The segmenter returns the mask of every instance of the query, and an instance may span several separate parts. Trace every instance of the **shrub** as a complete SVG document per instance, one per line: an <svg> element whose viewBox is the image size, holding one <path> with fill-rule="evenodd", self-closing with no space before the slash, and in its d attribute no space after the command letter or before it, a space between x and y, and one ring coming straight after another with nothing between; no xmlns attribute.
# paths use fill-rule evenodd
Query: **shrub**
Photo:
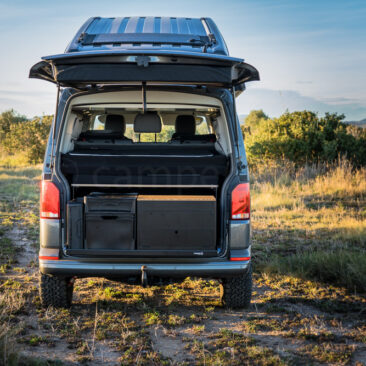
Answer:
<svg viewBox="0 0 366 366"><path fill-rule="evenodd" d="M18 123L27 121L27 118L24 116L19 114L12 109L10 109L0 114L0 140L2 140L5 136L9 132L12 125Z"/></svg>
<svg viewBox="0 0 366 366"><path fill-rule="evenodd" d="M52 116L45 116L42 118L37 117L31 120L10 123L8 131L2 139L2 149L7 153L11 155L19 155L19 153L24 154L28 163L35 164L42 162L49 132L52 121Z"/></svg>
<svg viewBox="0 0 366 366"><path fill-rule="evenodd" d="M326 113L324 117L319 117L316 113L308 111L295 112L291 113L287 112L278 118L271 119L261 111L252 111L248 116L242 129L245 140L249 162L253 165L261 164L265 160L277 160L285 159L295 163L299 166L309 163L333 162L343 155L356 166L366 165L366 130L342 122L344 115Z"/></svg>

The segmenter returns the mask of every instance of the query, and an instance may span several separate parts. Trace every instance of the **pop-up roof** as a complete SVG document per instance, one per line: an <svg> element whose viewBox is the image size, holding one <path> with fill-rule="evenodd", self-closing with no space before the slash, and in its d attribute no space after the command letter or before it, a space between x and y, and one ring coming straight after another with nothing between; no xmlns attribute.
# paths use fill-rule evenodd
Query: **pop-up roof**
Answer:
<svg viewBox="0 0 366 366"><path fill-rule="evenodd" d="M209 18L148 17L131 17L105 18L95 17L88 20L79 30L73 40L67 48L65 52L73 52L103 50L171 50L175 50L193 52L204 52L224 55L228 56L228 51L222 36L214 22Z"/></svg>
<svg viewBox="0 0 366 366"><path fill-rule="evenodd" d="M258 71L252 66L246 63L242 59L230 57L224 40L214 22L209 18L194 19L190 18L147 17L103 18L96 17L88 20L80 29L63 54L43 57L42 61L33 66L30 71L30 77L51 81L62 86L69 86L82 89L89 85L106 84L160 83L202 85L211 85L221 87L232 87L254 80L259 80Z"/></svg>

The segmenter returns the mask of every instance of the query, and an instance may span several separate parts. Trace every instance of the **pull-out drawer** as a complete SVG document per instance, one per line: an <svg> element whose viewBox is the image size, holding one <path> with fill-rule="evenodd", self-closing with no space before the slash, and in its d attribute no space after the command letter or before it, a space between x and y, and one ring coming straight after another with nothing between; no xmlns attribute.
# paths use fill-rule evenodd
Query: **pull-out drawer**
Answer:
<svg viewBox="0 0 366 366"><path fill-rule="evenodd" d="M92 212L85 214L85 249L98 249L121 250L131 250L135 249L135 215L130 213L120 212Z"/></svg>
<svg viewBox="0 0 366 366"><path fill-rule="evenodd" d="M212 196L163 195L139 195L137 201L137 250L192 250L197 251L216 250L216 199Z"/></svg>
<svg viewBox="0 0 366 366"><path fill-rule="evenodd" d="M119 250L135 250L135 226L136 199L137 195L133 194L119 195L92 194L83 198L69 202L67 208L67 243L69 249Z"/></svg>
<svg viewBox="0 0 366 366"><path fill-rule="evenodd" d="M106 195L91 195L68 204L68 216L67 220L68 234L68 248L72 251L80 251L100 253L123 253L127 255L131 252L142 255L151 254L155 251L163 256L173 253L178 256L183 255L193 256L197 255L204 256L209 253L216 253L216 200L214 196L204 195Z"/></svg>
<svg viewBox="0 0 366 366"><path fill-rule="evenodd" d="M97 212L121 212L136 213L136 194L113 195L99 194L93 194L84 197L85 211L86 213Z"/></svg>

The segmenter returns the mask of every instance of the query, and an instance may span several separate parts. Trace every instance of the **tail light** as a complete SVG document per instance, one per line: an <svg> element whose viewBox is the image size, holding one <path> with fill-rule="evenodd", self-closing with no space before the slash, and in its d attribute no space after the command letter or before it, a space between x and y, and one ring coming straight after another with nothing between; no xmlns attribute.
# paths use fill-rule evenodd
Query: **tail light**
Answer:
<svg viewBox="0 0 366 366"><path fill-rule="evenodd" d="M41 187L40 204L40 217L47 219L60 219L60 194L58 189L55 184L49 181L42 181Z"/></svg>
<svg viewBox="0 0 366 366"><path fill-rule="evenodd" d="M235 187L232 193L232 211L231 218L234 220L246 220L250 218L250 192L249 183L242 183Z"/></svg>

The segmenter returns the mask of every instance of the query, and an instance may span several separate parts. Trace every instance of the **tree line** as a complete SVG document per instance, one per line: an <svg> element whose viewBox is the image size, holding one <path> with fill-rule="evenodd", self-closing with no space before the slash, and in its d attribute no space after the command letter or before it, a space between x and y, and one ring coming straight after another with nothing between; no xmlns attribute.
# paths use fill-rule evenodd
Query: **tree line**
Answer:
<svg viewBox="0 0 366 366"><path fill-rule="evenodd" d="M249 164L258 165L267 160L279 161L285 159L300 165L308 163L333 162L341 156L347 158L355 167L366 166L366 129L344 123L344 115L327 113L322 118L312 111L286 112L278 118L269 118L261 109L250 112L241 128L245 141ZM0 114L0 151L9 155L24 154L29 164L34 164L42 162L53 116L51 115L29 119L13 110L9 110ZM170 136L174 131L171 127L165 133ZM168 137L164 136L163 142Z"/></svg>
<svg viewBox="0 0 366 366"><path fill-rule="evenodd" d="M351 162L354 167L366 166L366 129L345 123L343 114L334 114L326 113L324 117L320 117L312 111L286 112L278 118L269 118L261 109L250 112L241 128L245 141L249 164L258 165L267 160L279 161L285 159L299 165L306 163L312 163L333 162L340 157L345 158Z"/></svg>
<svg viewBox="0 0 366 366"><path fill-rule="evenodd" d="M9 110L0 114L0 148L1 152L11 155L16 155L20 154L25 156L29 164L36 164L42 162L53 117L52 115L29 119L24 116L17 113L13 110Z"/></svg>

